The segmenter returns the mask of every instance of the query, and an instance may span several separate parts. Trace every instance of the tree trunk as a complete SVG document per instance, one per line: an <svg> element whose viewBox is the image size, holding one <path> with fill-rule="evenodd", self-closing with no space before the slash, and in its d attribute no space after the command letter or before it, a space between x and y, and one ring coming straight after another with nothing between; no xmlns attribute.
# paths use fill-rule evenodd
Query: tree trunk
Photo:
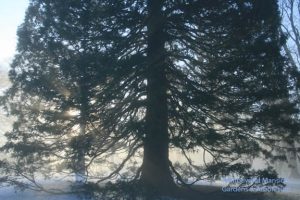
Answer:
<svg viewBox="0 0 300 200"><path fill-rule="evenodd" d="M85 154L84 147L81 145L84 145L83 141L78 141L80 146L78 152L77 156L75 176L75 181L78 185L79 184L86 182L86 175L85 158ZM86 126L85 123L81 123L80 125L80 129L79 138L84 138Z"/></svg>
<svg viewBox="0 0 300 200"><path fill-rule="evenodd" d="M78 65L81 77L79 81L79 88L80 108L79 106L80 114L80 127L78 148L79 148L77 154L75 172L75 179L76 183L80 184L86 182L87 178L86 176L85 155L85 140L86 130L88 106L88 95L87 93L88 89L86 85L87 81L86 82L87 76L85 67L85 63L81 61L80 60Z"/></svg>
<svg viewBox="0 0 300 200"><path fill-rule="evenodd" d="M144 153L141 177L142 183L149 187L162 191L170 190L176 186L171 175L169 164L169 144L168 123L167 90L166 67L166 59L164 47L165 42L164 25L162 13L162 1L156 0L149 0L148 3L149 12L148 31L148 49L147 54L148 58L147 79L147 101L146 124L146 135L144 141Z"/></svg>

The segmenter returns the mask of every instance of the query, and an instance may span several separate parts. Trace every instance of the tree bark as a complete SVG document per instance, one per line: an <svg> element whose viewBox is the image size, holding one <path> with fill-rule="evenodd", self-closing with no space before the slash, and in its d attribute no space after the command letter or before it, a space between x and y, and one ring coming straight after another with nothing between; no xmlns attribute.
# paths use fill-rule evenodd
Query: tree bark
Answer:
<svg viewBox="0 0 300 200"><path fill-rule="evenodd" d="M168 123L167 90L166 67L166 59L164 46L165 42L164 23L162 12L162 8L163 0L149 0L148 3L149 16L148 27L148 50L147 54L148 58L147 79L147 101L146 124L146 135L144 139L144 153L141 176L142 183L152 188L165 191L170 190L176 186L171 175L169 164L169 144Z"/></svg>

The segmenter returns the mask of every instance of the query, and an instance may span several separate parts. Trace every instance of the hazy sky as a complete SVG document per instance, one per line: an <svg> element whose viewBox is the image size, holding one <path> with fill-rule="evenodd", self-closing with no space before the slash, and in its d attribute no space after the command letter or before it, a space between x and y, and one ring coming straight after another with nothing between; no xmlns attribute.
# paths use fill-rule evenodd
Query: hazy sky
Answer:
<svg viewBox="0 0 300 200"><path fill-rule="evenodd" d="M29 3L29 0L0 0L0 96L3 90L9 86L9 82L7 74L9 68L9 64L14 56L17 40L16 32L18 27L23 21L25 15L25 11ZM2 134L11 128L11 122L10 118L5 117L3 112L0 108L0 146L4 141L2 137Z"/></svg>
<svg viewBox="0 0 300 200"><path fill-rule="evenodd" d="M16 34L17 28L23 21L25 13L25 11L29 3L29 0L0 0L0 30L1 28L0 35L0 70L1 76L3 72L7 71L9 64L13 56L15 51L17 38Z"/></svg>

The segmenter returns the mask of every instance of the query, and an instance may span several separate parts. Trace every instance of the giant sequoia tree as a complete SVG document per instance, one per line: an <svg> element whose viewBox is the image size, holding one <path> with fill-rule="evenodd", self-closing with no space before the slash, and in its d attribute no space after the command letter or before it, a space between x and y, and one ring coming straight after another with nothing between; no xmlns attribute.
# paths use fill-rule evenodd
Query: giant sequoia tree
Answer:
<svg viewBox="0 0 300 200"><path fill-rule="evenodd" d="M25 166L43 164L45 159L76 159L71 152L79 148L72 142L60 142L60 138L70 139L75 136L71 133L76 123L91 128L91 134L82 134L78 141L83 148L76 153L88 157L89 163L99 157L103 158L117 149L125 149L127 153L114 171L105 178L112 178L114 173L118 174L125 165L139 150L143 149L143 158L141 166L136 172L137 178L146 185L164 190L175 188L174 177L183 182L180 172L189 169L196 180L219 177L223 175L234 174L242 176L260 176L264 171L256 172L251 169L251 165L241 158L252 158L264 156L271 159L284 158L272 153L280 139L290 142L298 139L298 124L292 116L298 112L293 103L289 100L288 81L283 58L280 53L284 40L280 33L280 19L276 0L227 0L203 0L199 1L171 0L124 1L112 0L68 0L64 1L32 0L28 9L25 21L19 30L18 54L15 59L10 74L13 84L4 99L4 103L13 102L10 110L17 108L17 112L12 112L18 119L14 130L8 134L8 142L4 149L12 151L17 160L25 160L31 157L31 162L19 162ZM189 167L182 169L169 160L169 149L179 149L186 157ZM202 166L197 166L186 154L200 150L211 157L211 161L207 162ZM69 109L77 110L81 116L66 120L58 119L53 113L62 113ZM27 102L37 98L43 107L38 110L22 106ZM46 136L56 136L55 142L45 142ZM23 148L31 140L30 148ZM49 79L56 84L49 84Z"/></svg>

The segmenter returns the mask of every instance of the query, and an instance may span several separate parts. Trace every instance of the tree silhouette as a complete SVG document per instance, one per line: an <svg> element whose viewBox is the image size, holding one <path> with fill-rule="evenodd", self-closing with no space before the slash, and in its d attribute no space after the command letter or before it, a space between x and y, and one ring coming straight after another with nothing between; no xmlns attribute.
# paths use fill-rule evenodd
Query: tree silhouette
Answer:
<svg viewBox="0 0 300 200"><path fill-rule="evenodd" d="M177 186L174 182L174 178L185 185L184 179L179 172L184 169L169 160L169 149L179 149L185 156L190 152L202 150L211 157L211 161L202 166L198 166L186 156L191 176L196 180L217 178L226 175L233 174L246 177L271 175L272 170L260 171L253 171L250 164L240 159L242 157L254 158L264 156L272 160L278 159L273 150L279 147L276 142L283 140L289 143L299 139L298 131L299 127L297 120L292 117L298 113L294 103L289 100L289 82L284 63L284 58L279 52L285 40L280 33L280 20L277 2L273 0L256 1L222 0L211 1L157 0L140 1L94 0L60 1L32 0L24 23L19 30L18 54L15 58L10 75L13 85L4 98L6 103L13 102L17 107L36 97L42 99L42 103L49 106L50 111L62 113L67 109L78 109L81 115L68 123L48 115L44 112L34 115L31 109L10 112L18 117L17 125L25 128L15 128L8 136L9 141L5 148L13 151L18 159L24 159L37 153L40 157L33 162L20 164L26 166L42 162L44 157L50 155L59 150L63 152L67 149L77 150L79 161L84 153L91 162L100 157L106 158L108 154L113 154L118 149L125 149L127 154L111 174L101 180L109 179L118 174L139 151L143 149L143 158L141 166L135 171L137 179L146 186L165 192L173 191ZM78 141L83 149L56 140L50 148L38 145L45 140L45 135L62 136L76 124L92 127L92 134L83 134ZM41 126L46 127L54 123L55 131L48 129L38 130L34 123L39 123L39 117L46 119ZM29 153L24 156L26 150L23 146L29 136L32 141ZM73 98L73 92L67 96L55 87L77 92ZM31 134L44 134L40 138ZM54 81L54 85L50 85L48 80Z"/></svg>
<svg viewBox="0 0 300 200"><path fill-rule="evenodd" d="M285 0L281 2L282 25L281 30L287 37L287 42L283 46L284 51L287 58L288 72L289 72L291 93L291 98L295 100L298 104L297 106L299 107L299 102L300 98L299 93L299 82L300 78L299 73L300 62L299 58L300 54L300 35L299 33L300 27L297 21L300 15L300 2L293 0ZM290 178L300 178L300 175L298 171L299 167L298 166L298 162L300 158L299 152L297 150L298 143L295 141L292 143L284 145L293 150L287 152L289 164L291 165L292 169L291 168Z"/></svg>

